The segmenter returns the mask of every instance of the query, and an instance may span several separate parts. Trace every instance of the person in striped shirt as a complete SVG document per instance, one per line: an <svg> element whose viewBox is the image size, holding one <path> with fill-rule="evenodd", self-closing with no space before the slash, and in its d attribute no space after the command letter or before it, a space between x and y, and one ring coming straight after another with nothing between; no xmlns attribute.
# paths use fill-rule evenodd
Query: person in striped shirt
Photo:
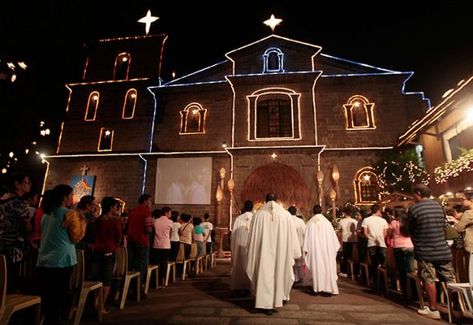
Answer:
<svg viewBox="0 0 473 325"><path fill-rule="evenodd" d="M431 192L430 188L423 184L418 184L413 187L413 191L415 204L409 208L408 215L409 227L414 244L414 255L418 265L418 272L419 276L422 281L429 300L429 306L419 309L418 313L424 316L434 319L441 319L440 314L437 308L437 294L435 284L436 274L441 281L451 282L455 282L455 273L452 264L452 254L450 249L447 244L445 237L445 218L444 211L438 202L429 199Z"/></svg>

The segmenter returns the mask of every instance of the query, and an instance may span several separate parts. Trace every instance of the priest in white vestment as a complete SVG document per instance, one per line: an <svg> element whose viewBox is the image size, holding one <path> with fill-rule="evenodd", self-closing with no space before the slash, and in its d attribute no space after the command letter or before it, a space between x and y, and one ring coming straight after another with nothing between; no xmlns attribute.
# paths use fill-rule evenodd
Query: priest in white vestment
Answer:
<svg viewBox="0 0 473 325"><path fill-rule="evenodd" d="M306 281L305 284L312 286L314 292L323 292L333 294L339 294L337 282L338 277L337 272L336 260L337 252L341 246L332 224L321 214L322 210L319 205L315 205L313 211L315 215L310 219L306 225L306 229L303 248L305 260L307 266L311 277L308 284Z"/></svg>
<svg viewBox="0 0 473 325"><path fill-rule="evenodd" d="M232 229L231 238L231 252L232 268L230 282L230 290L251 290L251 283L246 273L247 259L247 247L248 235L253 214L253 205L252 201L246 201L244 205L244 213L236 218Z"/></svg>
<svg viewBox="0 0 473 325"><path fill-rule="evenodd" d="M296 229L297 234L301 249L301 258L295 260L295 264L293 268L294 269L295 283L300 282L304 275L305 263L304 257L302 253L302 248L304 239L304 235L306 230L306 225L302 217L297 217L297 209L294 205L288 208L288 210L292 217L292 221L294 222Z"/></svg>
<svg viewBox="0 0 473 325"><path fill-rule="evenodd" d="M271 193L266 196L266 203L255 213L251 224L248 241L248 259L246 271L252 285L252 289L255 294L255 308L264 309L267 314L271 314L274 308L283 306L283 301L288 301L290 297L290 293L294 280L294 275L293 270L294 260L301 256L301 251L295 226L291 219L292 217L289 212L276 202L276 195Z"/></svg>

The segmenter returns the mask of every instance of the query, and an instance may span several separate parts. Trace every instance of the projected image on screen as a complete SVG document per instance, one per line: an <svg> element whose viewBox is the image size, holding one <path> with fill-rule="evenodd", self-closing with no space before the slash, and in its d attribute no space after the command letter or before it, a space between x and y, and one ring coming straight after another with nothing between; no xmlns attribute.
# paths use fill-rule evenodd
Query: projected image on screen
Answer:
<svg viewBox="0 0 473 325"><path fill-rule="evenodd" d="M210 204L211 192L212 158L163 158L158 160L157 164L156 195L155 200L156 204L203 204L207 205Z"/></svg>

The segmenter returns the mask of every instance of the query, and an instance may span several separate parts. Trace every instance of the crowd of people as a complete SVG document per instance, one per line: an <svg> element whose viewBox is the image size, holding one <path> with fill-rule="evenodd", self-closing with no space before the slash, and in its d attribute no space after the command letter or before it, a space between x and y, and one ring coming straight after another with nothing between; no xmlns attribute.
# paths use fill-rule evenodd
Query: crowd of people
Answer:
<svg viewBox="0 0 473 325"><path fill-rule="evenodd" d="M407 288L407 275L416 271L427 294L429 305L418 310L419 314L434 319L441 319L437 306L436 278L446 282L455 282L456 278L452 260L452 246L466 254L473 253L473 193L463 193L462 205L453 206L453 210L446 209L437 202L431 199L431 191L426 185L418 184L413 187L414 203L407 209L401 206L383 209L377 204L372 205L369 214L352 206L341 209L341 219L337 222L331 222L322 213L322 209L318 204L313 207L314 215L305 223L303 218L297 215L297 208L293 206L286 210L277 201L276 195L272 193L267 195L265 204L254 213L252 201L247 201L241 215L235 221L231 237L232 259L231 289L240 294L255 293L255 307L270 315L290 299L290 292L295 282L305 286L311 286L314 293L339 294L337 282L338 276L346 277L348 272L348 261L352 259L355 246L361 262L368 262L370 269L370 286L376 286L377 267L386 265L388 247L392 248L402 293L406 296ZM450 226L456 234L455 240L447 240L446 231ZM340 272L336 267L340 262Z"/></svg>
<svg viewBox="0 0 473 325"><path fill-rule="evenodd" d="M28 175L20 173L10 174L8 188L0 197L0 253L7 257L7 293L17 293L20 285L19 276L20 265L26 261L35 259L38 278L36 291L42 299L43 324L58 324L63 315L69 299L67 293L73 269L77 262L76 249L83 249L85 254L86 279L103 282L103 301L102 312L107 313L107 301L114 302L110 294L117 249L122 246L127 246L129 270L139 271L144 285L148 264L159 265L161 270L165 270L169 261L175 261L179 252L180 244L184 245L186 259L190 257L191 245L197 243L197 256L211 254L213 247L213 227L208 213L204 214L204 219L175 211L168 207L152 210L152 197L146 193L139 197L138 205L128 213L124 213L122 202L112 197L104 197L99 205L94 197L89 195L83 196L77 204L73 204L73 190L69 185L61 184L44 193L39 207L38 195L30 193L31 183ZM164 272L159 272L159 286L165 286ZM141 290L144 296L144 286Z"/></svg>
<svg viewBox="0 0 473 325"><path fill-rule="evenodd" d="M371 266L371 284L375 285L378 266L386 264L386 247L392 247L402 291L406 293L406 277L416 269L427 294L429 305L417 311L421 314L434 319L441 318L437 307L436 278L448 282L455 282L451 246L469 253L473 252L473 193L464 193L462 204L446 210L437 202L430 198L430 188L420 184L413 187L414 203L407 209L400 206L382 211L381 206L374 203L369 214L352 206L341 209L341 218L335 225L324 216L320 205L313 206L313 215L306 223L303 217L297 215L297 208L293 206L287 210L279 203L276 194L269 193L263 206L255 212L252 201L246 201L241 215L236 218L231 235L232 267L229 289L244 295L255 293L255 307L270 315L290 299L290 293L294 283L312 288L313 292L334 295L340 294L337 283L338 276L347 276L348 270L347 263L356 247L360 261L368 261ZM39 196L31 191L31 182L27 174L17 173L9 175L8 188L0 197L0 254L5 255L7 262L7 290L11 293L20 290L19 267L25 260L36 259L38 292L41 296L45 324L57 324L67 303L67 291L73 268L77 263L76 248L85 251L86 278L103 282L104 304L101 309L106 313L106 306L110 293L116 250L125 245L128 251L129 270L139 271L144 284L148 264L159 265L163 271L169 261L175 261L182 245L185 258L190 258L192 245L196 243L198 256L212 253L214 241L212 224L208 213L204 214L203 219L165 207L159 210L152 210L152 197L146 193L140 196L136 207L125 214L121 200L105 196L99 205L93 196L86 195L73 207L73 190L69 185L61 184L44 193L38 208ZM446 230L453 230L456 235L453 240L447 241ZM165 286L164 272L160 272L159 285Z"/></svg>

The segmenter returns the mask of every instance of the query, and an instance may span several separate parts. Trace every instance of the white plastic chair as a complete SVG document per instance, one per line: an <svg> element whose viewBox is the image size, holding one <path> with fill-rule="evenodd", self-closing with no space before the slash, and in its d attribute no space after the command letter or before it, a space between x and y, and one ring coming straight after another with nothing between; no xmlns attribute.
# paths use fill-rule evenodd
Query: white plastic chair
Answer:
<svg viewBox="0 0 473 325"><path fill-rule="evenodd" d="M463 283L448 283L447 286L449 297L454 292L460 293L464 297L466 304L466 310L469 314L473 314L473 252L469 259L469 282ZM451 308L452 302L451 304L452 299L450 298L450 302L448 305L449 319L450 324L451 322Z"/></svg>

